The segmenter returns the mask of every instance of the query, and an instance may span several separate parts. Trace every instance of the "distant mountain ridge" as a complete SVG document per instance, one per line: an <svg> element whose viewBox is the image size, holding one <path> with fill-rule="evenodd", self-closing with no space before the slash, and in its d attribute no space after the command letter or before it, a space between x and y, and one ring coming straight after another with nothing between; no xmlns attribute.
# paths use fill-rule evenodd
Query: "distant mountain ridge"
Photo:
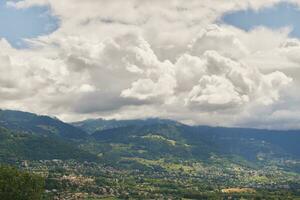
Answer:
<svg viewBox="0 0 300 200"><path fill-rule="evenodd" d="M47 116L42 116L27 112L16 111L10 110L0 110L0 126L4 127L11 130L18 131L26 132L35 133L42 135L49 135L56 136L68 139L82 139L87 137L86 133L80 129L76 128L69 124L63 122L57 119L52 118Z"/></svg>
<svg viewBox="0 0 300 200"><path fill-rule="evenodd" d="M113 119L111 120L107 120L99 118L100 119L90 119L82 121L76 122L71 123L72 125L81 129L87 132L87 133L92 134L97 131L107 130L109 129L125 127L130 126L140 126L158 124L174 124L172 125L178 124L182 124L180 123L172 120L156 118L137 119L129 120L117 120Z"/></svg>
<svg viewBox="0 0 300 200"><path fill-rule="evenodd" d="M159 135L162 135L168 139L174 140L178 139L180 140L189 141L191 144L196 143L196 145L206 146L208 144L212 147L211 151L216 151L217 149L221 152L229 154L238 154L253 160L257 158L257 154L261 153L259 149L265 149L264 154L268 149L269 155L275 156L277 153L286 156L292 156L300 158L300 149L299 145L300 139L300 130L288 130L284 131L280 130L271 130L248 128L229 128L221 127L199 126L189 126L175 121L155 118L152 119L134 120L105 120L101 119L87 120L73 123L71 124L91 134L91 137L101 142L106 139L109 142L116 142L115 139L127 141L128 138L140 134L145 136L151 132L155 132Z"/></svg>
<svg viewBox="0 0 300 200"><path fill-rule="evenodd" d="M300 159L300 149L298 144L300 140L300 131L276 131L249 129L221 128L206 127L200 126L193 127L180 124L176 125L168 124L153 124L142 126L132 126L122 127L99 131L97 131L91 136L96 140L101 143L129 145L133 151L145 151L152 154L160 155L162 151L162 157L167 152L176 155L181 155L186 158L199 158L208 157L214 154L225 156L236 155L252 161L259 159L258 156L262 159L286 157L285 158L291 157ZM156 150L155 146L162 146ZM147 156L146 153L142 156Z"/></svg>

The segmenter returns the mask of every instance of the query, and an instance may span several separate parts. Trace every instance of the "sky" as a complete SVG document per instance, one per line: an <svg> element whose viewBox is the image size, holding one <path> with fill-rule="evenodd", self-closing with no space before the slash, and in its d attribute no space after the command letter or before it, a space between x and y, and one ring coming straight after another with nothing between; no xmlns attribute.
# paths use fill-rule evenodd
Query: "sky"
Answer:
<svg viewBox="0 0 300 200"><path fill-rule="evenodd" d="M299 22L300 12L300 0L235 0L231 1L207 0L200 1L196 0L185 1L181 0L160 1L156 0L63 0L22 0L18 1L0 1L0 108L28 111L44 115L55 116L65 121L75 121L90 118L127 119L157 117L171 119L190 124L278 129L300 129L300 95L299 91L300 81L300 26Z"/></svg>
<svg viewBox="0 0 300 200"><path fill-rule="evenodd" d="M6 1L0 1L0 36L6 39L10 44L16 48L25 48L27 43L22 40L28 38L33 38L37 37L41 35L46 35L51 33L57 29L58 25L58 19L51 15L50 10L46 7L34 7L26 9L20 10L14 9L16 8L6 6Z"/></svg>
<svg viewBox="0 0 300 200"><path fill-rule="evenodd" d="M300 18L300 13L299 8L294 4L283 2L260 10L259 11L251 9L236 11L226 14L221 18L220 22L232 25L247 31L254 29L258 26L262 26L267 27L273 29L278 29L284 27L291 27L292 29L289 36L300 38L300 23L298 19Z"/></svg>

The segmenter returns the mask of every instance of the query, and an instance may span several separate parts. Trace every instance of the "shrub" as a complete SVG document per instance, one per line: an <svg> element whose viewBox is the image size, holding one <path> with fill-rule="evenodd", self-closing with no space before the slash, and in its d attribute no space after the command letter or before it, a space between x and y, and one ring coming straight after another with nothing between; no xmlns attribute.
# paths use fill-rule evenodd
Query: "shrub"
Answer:
<svg viewBox="0 0 300 200"><path fill-rule="evenodd" d="M3 200L37 200L41 199L41 197L44 191L44 187L45 183L44 178L40 177L40 176L25 172L20 171L15 168L8 166L0 166L0 199Z"/></svg>

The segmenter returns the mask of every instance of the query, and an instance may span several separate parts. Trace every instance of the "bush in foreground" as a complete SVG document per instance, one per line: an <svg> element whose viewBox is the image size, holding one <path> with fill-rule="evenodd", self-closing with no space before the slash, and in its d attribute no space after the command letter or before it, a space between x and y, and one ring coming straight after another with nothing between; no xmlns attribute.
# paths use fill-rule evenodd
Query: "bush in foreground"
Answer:
<svg viewBox="0 0 300 200"><path fill-rule="evenodd" d="M0 199L3 200L37 200L41 199L41 197L44 191L44 188L45 182L43 178L37 175L32 174L27 172L23 172L18 170L15 168L8 166L0 166Z"/></svg>

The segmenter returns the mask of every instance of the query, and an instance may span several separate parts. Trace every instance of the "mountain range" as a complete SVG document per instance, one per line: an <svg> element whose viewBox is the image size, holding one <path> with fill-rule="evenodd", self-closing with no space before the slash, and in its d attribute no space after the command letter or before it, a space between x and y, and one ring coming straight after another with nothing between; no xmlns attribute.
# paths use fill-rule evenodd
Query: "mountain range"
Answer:
<svg viewBox="0 0 300 200"><path fill-rule="evenodd" d="M175 121L162 119L113 120L93 119L68 124L55 118L20 111L0 110L0 159L8 163L16 160L61 159L90 160L122 167L140 168L143 164L140 160L169 160L175 162L189 160L201 161L208 164L217 164L216 160L221 159L223 163L229 162L254 167L264 165L276 161L279 167L295 171L300 171L299 162L288 162L292 160L300 160L300 131L296 130L287 131L240 128L233 128L198 126L189 126Z"/></svg>

